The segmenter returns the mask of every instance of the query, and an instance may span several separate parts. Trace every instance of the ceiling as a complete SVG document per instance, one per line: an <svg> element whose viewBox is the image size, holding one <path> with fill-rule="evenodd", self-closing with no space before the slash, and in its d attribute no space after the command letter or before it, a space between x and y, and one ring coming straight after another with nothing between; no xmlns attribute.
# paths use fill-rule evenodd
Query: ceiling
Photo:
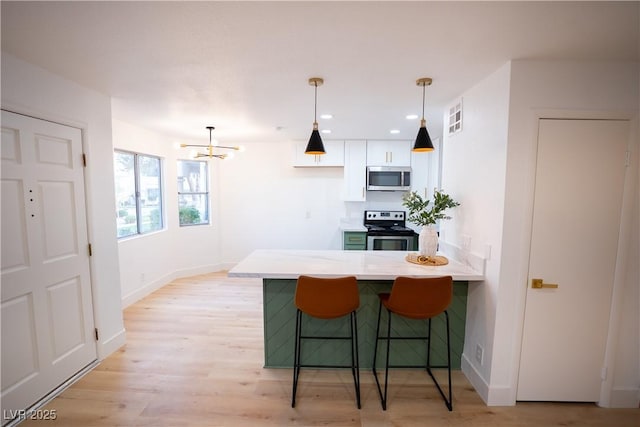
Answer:
<svg viewBox="0 0 640 427"><path fill-rule="evenodd" d="M318 88L318 113L333 113L332 120L319 119L320 128L333 131L322 136L327 139L415 139L420 119L406 120L406 114L421 114L422 91L415 81L421 77L433 77L433 84L426 89L426 119L432 136L442 133L442 116L449 103L510 59L552 59L638 61L640 2L363 2L245 2L152 2L1 2L2 51L113 97L113 117L181 139L208 139L207 125L215 125L214 137L223 143L262 142L309 138L314 114L314 88L308 84L309 77L323 77L326 83Z"/></svg>

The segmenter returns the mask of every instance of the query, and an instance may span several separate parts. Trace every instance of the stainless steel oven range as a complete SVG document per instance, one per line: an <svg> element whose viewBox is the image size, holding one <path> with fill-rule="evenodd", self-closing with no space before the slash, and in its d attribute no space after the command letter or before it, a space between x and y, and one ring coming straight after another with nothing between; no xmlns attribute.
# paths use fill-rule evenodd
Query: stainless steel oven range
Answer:
<svg viewBox="0 0 640 427"><path fill-rule="evenodd" d="M406 227L406 212L402 211L378 211L368 210L364 212L364 225L367 229L367 250L390 250L409 251L413 250L416 233L411 229Z"/></svg>

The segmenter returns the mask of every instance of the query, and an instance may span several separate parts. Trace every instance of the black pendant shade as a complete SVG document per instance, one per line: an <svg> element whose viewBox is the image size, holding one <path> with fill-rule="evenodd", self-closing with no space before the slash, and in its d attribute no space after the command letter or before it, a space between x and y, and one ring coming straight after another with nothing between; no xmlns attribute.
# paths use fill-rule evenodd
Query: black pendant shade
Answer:
<svg viewBox="0 0 640 427"><path fill-rule="evenodd" d="M317 129L313 129L313 130L306 148L305 154L314 155L322 155L326 153L319 131Z"/></svg>
<svg viewBox="0 0 640 427"><path fill-rule="evenodd" d="M422 125L419 129L412 151L417 152L427 152L435 150L431 140L431 139L425 125Z"/></svg>
<svg viewBox="0 0 640 427"><path fill-rule="evenodd" d="M308 80L310 85L314 86L315 95L314 96L314 115L313 130L306 148L305 150L305 154L312 155L322 155L326 154L326 153L320 134L318 130L318 124L316 119L317 105L317 87L323 84L323 79L318 77L313 77Z"/></svg>
<svg viewBox="0 0 640 427"><path fill-rule="evenodd" d="M420 123L420 127L412 150L414 152L429 152L435 150L428 132L426 128L426 122L424 117L425 99L425 87L432 84L432 79L428 77L417 79L416 83L418 86L422 86L423 90L422 111L422 118Z"/></svg>

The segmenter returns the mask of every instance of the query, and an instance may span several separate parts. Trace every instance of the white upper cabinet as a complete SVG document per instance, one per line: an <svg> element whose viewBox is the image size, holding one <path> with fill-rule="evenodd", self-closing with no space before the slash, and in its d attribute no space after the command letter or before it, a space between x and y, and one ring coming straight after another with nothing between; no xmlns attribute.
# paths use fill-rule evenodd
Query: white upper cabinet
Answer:
<svg viewBox="0 0 640 427"><path fill-rule="evenodd" d="M379 140L369 140L367 143L367 166L396 166L409 167L411 164L411 141L397 140L393 141Z"/></svg>
<svg viewBox="0 0 640 427"><path fill-rule="evenodd" d="M294 143L294 148L293 167L344 167L344 141L323 141L326 153L323 155L308 155L304 153L307 145L307 141L298 141Z"/></svg>
<svg viewBox="0 0 640 427"><path fill-rule="evenodd" d="M344 146L344 180L343 201L366 201L366 160L367 156L366 149L366 141L362 140L357 141L345 141Z"/></svg>

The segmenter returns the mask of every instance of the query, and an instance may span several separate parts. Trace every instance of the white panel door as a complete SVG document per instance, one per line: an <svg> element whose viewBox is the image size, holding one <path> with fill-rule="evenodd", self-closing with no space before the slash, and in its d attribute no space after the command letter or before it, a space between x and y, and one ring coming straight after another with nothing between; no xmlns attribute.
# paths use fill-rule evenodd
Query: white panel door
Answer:
<svg viewBox="0 0 640 427"><path fill-rule="evenodd" d="M517 400L546 401L577 401L594 402L599 400L601 384L601 370L604 360L619 233L629 128L627 121L583 120L540 120L529 274L517 396ZM532 288L531 279L543 279L544 284L559 285L555 287Z"/></svg>
<svg viewBox="0 0 640 427"><path fill-rule="evenodd" d="M91 292L82 157L81 130L8 112L2 111L1 167L2 185L1 231L2 235L1 282L2 360L1 398L3 415L12 410L26 409L84 367L96 359Z"/></svg>

